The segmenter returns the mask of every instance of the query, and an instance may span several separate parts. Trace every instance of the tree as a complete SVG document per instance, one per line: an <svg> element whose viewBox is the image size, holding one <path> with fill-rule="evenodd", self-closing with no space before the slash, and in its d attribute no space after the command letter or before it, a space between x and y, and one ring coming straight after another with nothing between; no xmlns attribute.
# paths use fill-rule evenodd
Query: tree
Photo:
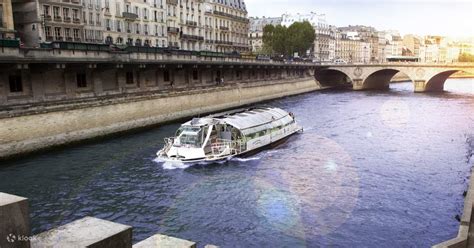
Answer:
<svg viewBox="0 0 474 248"><path fill-rule="evenodd" d="M272 50L273 44L273 38L274 34L275 26L271 25L266 25L263 29L263 35L262 39L265 47L265 46L271 50Z"/></svg>
<svg viewBox="0 0 474 248"><path fill-rule="evenodd" d="M306 54L306 51L310 49L313 45L314 41L316 37L315 30L309 22L305 21L306 22L295 22L288 28L288 32L290 36L290 44L291 48L290 50L291 54L290 55L296 52L301 56Z"/></svg>
<svg viewBox="0 0 474 248"><path fill-rule="evenodd" d="M263 32L263 36L264 50L268 51L272 54L291 56L296 52L300 55L304 55L308 49L310 49L312 46L316 37L314 29L309 22L305 21L306 22L295 22L288 28L284 26L279 25L275 26L269 25L265 26Z"/></svg>

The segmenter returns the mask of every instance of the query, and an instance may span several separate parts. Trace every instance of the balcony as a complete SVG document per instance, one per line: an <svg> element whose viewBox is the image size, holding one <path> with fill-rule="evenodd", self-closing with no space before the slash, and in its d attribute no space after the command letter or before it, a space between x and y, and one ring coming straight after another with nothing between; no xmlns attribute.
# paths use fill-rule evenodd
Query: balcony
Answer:
<svg viewBox="0 0 474 248"><path fill-rule="evenodd" d="M200 36L194 35L182 34L181 37L181 39L191 40L198 41L203 41L204 39L205 38Z"/></svg>
<svg viewBox="0 0 474 248"><path fill-rule="evenodd" d="M220 26L219 29L223 31L229 31L229 28L224 26Z"/></svg>
<svg viewBox="0 0 474 248"><path fill-rule="evenodd" d="M44 20L47 21L51 21L52 19L51 15L44 15Z"/></svg>
<svg viewBox="0 0 474 248"><path fill-rule="evenodd" d="M47 41L52 41L53 40L53 36L47 35L46 38Z"/></svg>
<svg viewBox="0 0 474 248"><path fill-rule="evenodd" d="M55 39L57 41L63 41L63 37L61 36L56 36Z"/></svg>
<svg viewBox="0 0 474 248"><path fill-rule="evenodd" d="M78 18L73 18L73 23L80 24L81 22L82 21Z"/></svg>
<svg viewBox="0 0 474 248"><path fill-rule="evenodd" d="M130 12L123 12L122 15L125 19L132 20L136 20L138 17L138 15Z"/></svg>
<svg viewBox="0 0 474 248"><path fill-rule="evenodd" d="M167 29L168 33L175 33L175 34L179 33L179 28L172 27L168 27Z"/></svg>
<svg viewBox="0 0 474 248"><path fill-rule="evenodd" d="M72 42L73 40L73 38L71 37L66 37L66 41Z"/></svg>
<svg viewBox="0 0 474 248"><path fill-rule="evenodd" d="M186 21L186 25L196 27L197 26L197 22L193 21Z"/></svg>
<svg viewBox="0 0 474 248"><path fill-rule="evenodd" d="M71 0L71 3L78 4L82 3L79 1L81 0Z"/></svg>
<svg viewBox="0 0 474 248"><path fill-rule="evenodd" d="M57 22L61 22L62 20L63 19L59 16L54 16L54 21Z"/></svg>
<svg viewBox="0 0 474 248"><path fill-rule="evenodd" d="M218 11L215 10L214 12L213 10L213 14L216 15L229 18L233 19L240 22L249 23L249 19L242 17L237 16L229 14L224 12Z"/></svg>
<svg viewBox="0 0 474 248"><path fill-rule="evenodd" d="M70 23L72 21L71 17L64 17L64 22L66 23Z"/></svg>
<svg viewBox="0 0 474 248"><path fill-rule="evenodd" d="M233 45L233 42L227 41L215 40L214 42L215 44L224 45L231 45L229 46Z"/></svg>

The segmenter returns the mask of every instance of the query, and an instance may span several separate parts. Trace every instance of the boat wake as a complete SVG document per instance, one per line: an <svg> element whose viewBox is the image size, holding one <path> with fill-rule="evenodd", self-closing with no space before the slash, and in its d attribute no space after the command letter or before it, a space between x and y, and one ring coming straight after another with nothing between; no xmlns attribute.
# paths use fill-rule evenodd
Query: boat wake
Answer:
<svg viewBox="0 0 474 248"><path fill-rule="evenodd" d="M254 161L262 159L259 157L253 157L241 158L235 157L231 159L231 161L244 162Z"/></svg>
<svg viewBox="0 0 474 248"><path fill-rule="evenodd" d="M245 158L235 157L217 161L202 162L188 163L184 163L176 161L177 162L164 161L158 158L156 158L152 161L158 164L162 165L163 169L168 170L174 170L179 169L183 170L191 167L197 165L202 165L204 166L209 165L224 164L230 161L233 162L238 162L243 163L252 161L256 161L261 159L261 157L249 157Z"/></svg>

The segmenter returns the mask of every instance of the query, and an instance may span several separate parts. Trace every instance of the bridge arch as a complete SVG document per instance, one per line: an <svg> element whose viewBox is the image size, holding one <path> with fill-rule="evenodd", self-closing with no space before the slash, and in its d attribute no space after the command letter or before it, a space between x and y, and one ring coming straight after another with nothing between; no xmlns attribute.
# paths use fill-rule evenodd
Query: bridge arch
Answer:
<svg viewBox="0 0 474 248"><path fill-rule="evenodd" d="M315 78L321 85L326 86L341 86L348 85L352 84L353 80L352 79L349 75L350 74L341 70L330 68L323 68L321 69L316 69L314 75Z"/></svg>
<svg viewBox="0 0 474 248"><path fill-rule="evenodd" d="M372 89L388 89L391 81L396 74L401 73L408 77L410 79L409 80L413 82L412 78L406 73L402 70L395 69L389 68L385 68L383 69L377 70L368 75L363 81L361 86L359 86L359 90Z"/></svg>
<svg viewBox="0 0 474 248"><path fill-rule="evenodd" d="M425 88L425 92L440 92L444 91L444 86L447 79L452 75L458 72L468 72L464 70L446 70L448 71L443 71L436 74L432 76L426 81Z"/></svg>

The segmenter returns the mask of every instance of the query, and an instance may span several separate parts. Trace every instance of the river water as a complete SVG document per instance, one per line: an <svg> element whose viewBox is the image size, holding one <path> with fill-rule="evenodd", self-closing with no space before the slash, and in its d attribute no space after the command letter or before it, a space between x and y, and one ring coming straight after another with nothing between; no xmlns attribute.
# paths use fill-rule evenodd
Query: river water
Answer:
<svg viewBox="0 0 474 248"><path fill-rule="evenodd" d="M158 232L198 242L199 246L213 244L223 247L427 247L456 236L459 223L454 216L461 214L463 203L463 193L467 188L472 152L471 141L474 134L474 79L452 79L445 86L449 92L438 94L415 94L411 83L392 84L389 92L324 91L311 93L275 100L268 103L295 113L306 132L292 137L285 143L274 149L264 151L250 158L236 159L219 164L194 166L186 169L172 169L154 161L156 152L162 145L163 138L171 136L178 127L179 123L170 124L150 130L57 150L14 161L4 162L0 168L0 191L28 197L30 201L31 225L35 234L86 216L93 216L133 226L134 243Z"/></svg>

